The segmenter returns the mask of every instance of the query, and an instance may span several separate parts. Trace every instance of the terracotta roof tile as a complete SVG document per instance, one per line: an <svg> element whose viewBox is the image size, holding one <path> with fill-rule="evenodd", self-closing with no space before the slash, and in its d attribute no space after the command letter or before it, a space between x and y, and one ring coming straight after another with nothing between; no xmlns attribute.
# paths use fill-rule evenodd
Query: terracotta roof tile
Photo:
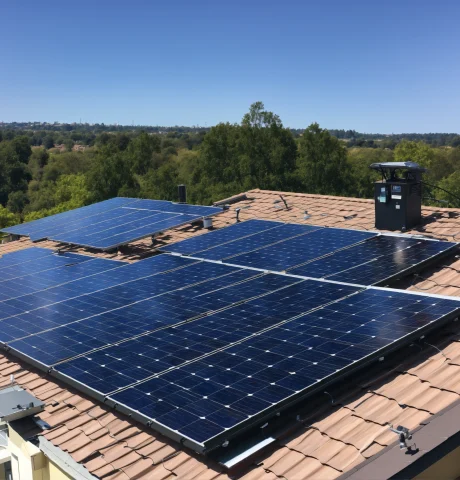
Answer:
<svg viewBox="0 0 460 480"><path fill-rule="evenodd" d="M272 472L266 470L262 467L255 467L243 476L242 475L241 480L257 480L261 479L266 480L277 480L280 478Z"/></svg>

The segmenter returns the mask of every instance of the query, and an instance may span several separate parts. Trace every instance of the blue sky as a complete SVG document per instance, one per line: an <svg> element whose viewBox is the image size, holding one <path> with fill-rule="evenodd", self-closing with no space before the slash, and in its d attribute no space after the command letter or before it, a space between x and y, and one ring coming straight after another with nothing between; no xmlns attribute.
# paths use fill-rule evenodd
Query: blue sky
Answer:
<svg viewBox="0 0 460 480"><path fill-rule="evenodd" d="M326 2L304 0L160 1L83 0L79 2L22 0L0 2L0 35L2 58L0 65L0 121L45 121L105 123L164 125L213 125L222 121L239 122L251 103L260 100L289 127L302 128L316 120L324 128L341 128L369 132L460 132L460 79L460 0L384 0L330 0Z"/></svg>

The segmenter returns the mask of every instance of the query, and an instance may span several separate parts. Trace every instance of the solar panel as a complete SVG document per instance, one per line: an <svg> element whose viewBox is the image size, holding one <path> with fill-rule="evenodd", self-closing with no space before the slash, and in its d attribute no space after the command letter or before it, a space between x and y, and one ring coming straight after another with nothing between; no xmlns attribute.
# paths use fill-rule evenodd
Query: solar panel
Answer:
<svg viewBox="0 0 460 480"><path fill-rule="evenodd" d="M131 264L72 254L56 255L48 250L35 248L0 257L0 342L17 355L97 397L149 424L159 431L199 451L214 448L312 394L330 382L420 336L460 314L459 300L359 286L406 271L456 247L451 243L382 235L369 232L250 220L173 246L169 251L199 257L205 260L174 255L159 255ZM154 223L138 226L148 218L163 222L165 213L156 211L170 202L136 200L131 204L106 209L111 218L103 219L99 210L73 220L75 225L100 225L92 234L66 224L68 234L92 237L92 243L118 240ZM117 207L127 211L122 222L115 212ZM117 227L130 225L131 231L118 232ZM301 276L325 277L329 280L310 280ZM171 210L170 215L191 215ZM208 206L199 212L206 216ZM290 269L288 274L274 273Z"/></svg>
<svg viewBox="0 0 460 480"><path fill-rule="evenodd" d="M259 220L250 220L234 224L228 227L209 232L204 235L197 236L172 244L161 247L160 251L179 253L183 255L191 255L218 246L244 238L261 232L264 231L277 228L283 225L283 222L278 222Z"/></svg>
<svg viewBox="0 0 460 480"><path fill-rule="evenodd" d="M70 322L64 326L30 335L18 341L10 341L8 345L50 366L69 358L150 332L206 315L213 311L218 310L299 281L291 277L277 277L272 275L256 278L254 272L239 270L201 283L196 287L183 287L173 293L162 293L136 303L79 321Z"/></svg>
<svg viewBox="0 0 460 480"><path fill-rule="evenodd" d="M116 261L103 259L69 253L56 254L48 249L31 248L26 250L8 254L0 259L0 302L20 297L29 294L41 292L51 287L89 275L119 267L124 263Z"/></svg>
<svg viewBox="0 0 460 480"><path fill-rule="evenodd" d="M35 240L47 238L44 232L48 229L54 228L58 225L66 225L77 222L81 219L119 208L132 202L133 199L117 197L115 198L70 211L64 212L51 216L2 229L2 231L11 234L24 236L28 236Z"/></svg>
<svg viewBox="0 0 460 480"><path fill-rule="evenodd" d="M185 299L180 305L175 298L164 299L163 303L153 300L154 297L192 286L201 282L207 282L232 273L240 272L238 276L233 277L227 282L234 283L259 274L252 271L242 272L236 268L219 264L196 262L178 257L161 256L147 261L150 268L147 273L143 268L146 261L139 262L115 271L119 279L112 285L104 282L104 277L109 279L114 272L99 275L57 288L51 295L43 292L6 301L1 304L0 341L6 343L65 325L71 325L84 319L105 315L94 320L90 325L98 325L118 318L118 335L122 338L129 338L142 331L151 330L162 324L171 324L189 318L191 307ZM245 298L254 296L256 290L253 284L253 290L240 289L239 296ZM216 299L213 305L209 305L207 309L215 309L219 303L224 304L233 301L229 295L226 299ZM167 264L172 261L181 267L171 270ZM114 340L112 335L107 337L106 343ZM84 293L89 282L89 293Z"/></svg>
<svg viewBox="0 0 460 480"><path fill-rule="evenodd" d="M103 250L109 250L130 242L149 236L167 229L194 222L204 217L219 214L223 209L216 207L199 206L184 204L177 204L165 201L131 199L133 198L116 198L31 222L4 229L3 231L10 234L28 236L34 241L42 240L46 238L65 243Z"/></svg>
<svg viewBox="0 0 460 480"><path fill-rule="evenodd" d="M365 285L377 284L402 272L406 272L415 266L419 267L436 256L447 252L457 247L456 243L434 241L407 237L380 235L360 244L327 256L290 270L292 274L316 278L328 278L332 280L341 281Z"/></svg>
<svg viewBox="0 0 460 480"><path fill-rule="evenodd" d="M118 405L118 409L137 412L138 418L150 421L152 427L200 451L220 445L251 426L261 425L273 415L321 388L330 381L387 352L409 342L433 325L457 316L460 305L459 301L370 288L307 314L299 316L272 328L268 328L228 347L189 362L184 358L184 364L113 394L108 398ZM74 369L68 368L67 373L78 378L84 363ZM96 371L99 376L104 372L103 368ZM283 301L281 307L282 312L286 305ZM180 337L181 344L187 339Z"/></svg>
<svg viewBox="0 0 460 480"><path fill-rule="evenodd" d="M56 369L77 381L105 394L186 362L230 345L293 316L309 311L325 303L355 292L355 288L336 284L297 279L292 277L269 274L250 281L243 285L226 289L215 294L207 295L205 299L213 306L219 297L243 300L258 294L258 297L235 306L218 304L218 308L228 307L214 314L130 340L119 345L109 347L79 358L57 365ZM34 345L10 344L14 348L35 356L34 347L38 348L40 343L35 341Z"/></svg>
<svg viewBox="0 0 460 480"><path fill-rule="evenodd" d="M331 228L323 228L318 230L312 231L307 235L301 235L281 241L279 243L266 246L238 255L228 256L223 259L226 263L242 266L257 268L274 271L283 271L306 262L377 236L377 234L372 232ZM205 252L200 252L199 257L208 258Z"/></svg>
<svg viewBox="0 0 460 480"><path fill-rule="evenodd" d="M221 260L228 259L232 257L266 247L270 249L276 247L288 239L296 237L301 238L300 242L305 241L305 235L309 235L323 228L309 225L291 224L281 224L280 226L262 231L246 237L240 238L234 241L222 244L199 252L198 257L209 260Z"/></svg>
<svg viewBox="0 0 460 480"><path fill-rule="evenodd" d="M11 299L5 300L0 303L0 320L5 320L1 324L0 335L0 342L3 334L7 339L6 329L8 324L15 325L23 319L32 322L36 318L44 320L59 316L60 309L58 305L65 301L77 298L89 298L88 295L108 289L116 287L123 292L124 286L134 285L132 282L148 279L156 274L179 269L198 262L191 260L164 255L132 264L128 264L124 262L112 262L107 260L95 259L90 263L90 270L85 271L86 275L80 278L72 273L65 281L44 290L31 293L27 291L22 293L22 287L18 289L17 294ZM69 314L62 310L62 317L60 321L64 323ZM84 315L85 311L80 311L79 315ZM83 266L87 267L89 262L85 262ZM100 265L103 270L97 270ZM9 322L5 321L11 318Z"/></svg>

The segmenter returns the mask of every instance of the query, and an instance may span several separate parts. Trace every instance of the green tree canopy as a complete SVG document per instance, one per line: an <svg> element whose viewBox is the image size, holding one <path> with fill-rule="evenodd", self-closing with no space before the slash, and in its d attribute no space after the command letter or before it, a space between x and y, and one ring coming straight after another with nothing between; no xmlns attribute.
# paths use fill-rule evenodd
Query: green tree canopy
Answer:
<svg viewBox="0 0 460 480"><path fill-rule="evenodd" d="M312 123L305 131L300 140L299 147L299 167L301 187L303 191L310 193L322 194L345 195L349 189L351 181L349 164L347 162L347 150L341 141L334 137L326 130L321 128L317 123Z"/></svg>

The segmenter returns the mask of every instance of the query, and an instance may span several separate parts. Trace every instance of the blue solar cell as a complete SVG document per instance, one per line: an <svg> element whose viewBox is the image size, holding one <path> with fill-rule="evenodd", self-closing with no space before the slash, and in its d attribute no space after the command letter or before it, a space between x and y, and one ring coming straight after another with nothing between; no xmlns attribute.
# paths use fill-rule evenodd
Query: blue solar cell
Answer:
<svg viewBox="0 0 460 480"><path fill-rule="evenodd" d="M80 233L82 234L98 232L128 224L137 220L151 217L159 212L151 212L143 210L127 209L116 208L112 210L104 212L63 224L60 222L53 228L50 226L37 235L40 236L44 235L48 238L59 237L63 242L66 235L74 235Z"/></svg>
<svg viewBox="0 0 460 480"><path fill-rule="evenodd" d="M134 217L130 217L122 216L120 220L114 219L103 225L97 224L91 230L86 229L82 231L75 231L59 235L52 239L67 243L96 246L101 245L112 245L110 238L117 236L121 233L129 235L131 238L135 238L137 229L147 227L151 232L154 225L165 220L174 219L174 224L177 224L178 219L178 215L166 213L154 212L146 210L132 210L136 213Z"/></svg>
<svg viewBox="0 0 460 480"><path fill-rule="evenodd" d="M306 235L302 235L282 241L276 244L245 253L225 258L225 262L236 265L265 269L275 271L283 271L330 253L376 236L376 233L352 230L329 228L325 228L310 232ZM206 258L204 254L206 251L199 254Z"/></svg>
<svg viewBox="0 0 460 480"><path fill-rule="evenodd" d="M167 217L160 220L158 220L159 216L155 218L157 221L148 222L144 225L128 231L123 231L125 228L120 228L120 232L110 236L106 237L104 232L103 238L93 238L89 244L83 244L83 245L100 249L107 250L114 248L119 245L140 239L158 232L198 220L199 217L188 215L168 215Z"/></svg>
<svg viewBox="0 0 460 480"><path fill-rule="evenodd" d="M81 278L85 278L100 272L105 272L120 267L120 262L113 261L109 260L86 257L87 260L83 262L75 262L72 260L62 258L60 263L55 263L45 269L45 266L40 267L44 269L39 271L38 266L31 272L22 272L18 270L18 276L9 278L0 283L0 303L0 318L4 313L3 308L14 303L20 304L27 301L28 296L31 295L39 299L39 303L42 304L48 296L53 295L55 291L50 289L69 283Z"/></svg>
<svg viewBox="0 0 460 480"><path fill-rule="evenodd" d="M166 201L152 200L140 199L126 207L131 208L162 211L171 213L193 215L191 216L202 217L211 216L216 214L222 212L222 208L209 206L201 206L185 204L179 204Z"/></svg>
<svg viewBox="0 0 460 480"><path fill-rule="evenodd" d="M101 271L105 271L122 266L123 262L101 259L97 259L88 256L69 253L54 254L50 249L31 248L20 252L8 254L0 260L0 302L25 296L29 294L43 292L51 287L65 283ZM3 314L3 306L0 310Z"/></svg>
<svg viewBox="0 0 460 480"><path fill-rule="evenodd" d="M83 354L92 350L172 325L178 324L220 308L227 307L236 301L242 301L250 297L265 293L267 289L280 288L287 283L292 283L298 280L278 278L275 285L271 285L267 278L248 281L255 276L254 272L238 270L220 277L214 277L196 286L184 287L173 293L162 294L118 309L31 336L20 341L8 343L16 349L34 354L34 358L46 364L51 365L71 357ZM16 328L22 326L16 322Z"/></svg>
<svg viewBox="0 0 460 480"><path fill-rule="evenodd" d="M65 285L53 291L52 297L45 292L29 295L2 302L0 341L7 342L88 318L131 306L129 312L137 314L141 319L145 314L150 304L141 302L159 295L238 271L238 269L224 265L200 262L171 256L161 256L156 260L143 261L119 269L115 286L104 281L103 274L82 280L79 284ZM173 310L167 311L163 308L162 315L166 318L174 314ZM168 264L172 262L183 267L171 270ZM150 269L148 273L144 270L144 262L148 262ZM105 277L110 280L112 275L106 273ZM248 272L248 277L255 274ZM133 336L128 333L125 337ZM160 273L161 277L155 278Z"/></svg>
<svg viewBox="0 0 460 480"><path fill-rule="evenodd" d="M420 239L406 238L399 236L392 236L380 235L358 245L332 254L321 259L312 261L304 265L290 270L289 273L316 278L328 278L339 281L344 281L366 285L371 285L388 278L397 273L422 263L442 253L455 247L455 243L433 241Z"/></svg>
<svg viewBox="0 0 460 480"><path fill-rule="evenodd" d="M133 202L132 198L115 198L77 209L61 213L48 217L7 228L2 230L7 233L19 235L29 236L35 240L45 239L46 235L42 232L47 228L54 228L59 224L65 225L80 219L115 209Z"/></svg>
<svg viewBox="0 0 460 480"><path fill-rule="evenodd" d="M61 242L105 250L160 232L167 229L196 221L204 217L214 215L221 212L222 208L179 204L165 201L143 200L128 198L115 198L110 200L24 224L2 230L8 233L18 235L27 235L34 241L49 238Z"/></svg>
<svg viewBox="0 0 460 480"><path fill-rule="evenodd" d="M165 252L175 252L185 255L189 255L246 237L267 230L280 227L284 223L271 221L257 220L250 220L237 223L228 227L219 229L206 234L190 238L183 241L162 247L161 250Z"/></svg>
<svg viewBox="0 0 460 480"><path fill-rule="evenodd" d="M197 256L209 260L227 260L237 255L266 247L269 248L277 248L280 243L294 237L304 238L314 232L322 229L322 227L294 224L282 224L281 226L260 232L244 238L228 243L223 244L200 252Z"/></svg>
<svg viewBox="0 0 460 480"><path fill-rule="evenodd" d="M131 285L131 282L149 278L156 274L168 271L173 271L195 263L196 261L163 255L154 257L132 264L101 259L94 259L81 265L76 265L69 269L63 269L57 282L52 278L46 281L42 278L30 279L32 293L28 293L24 285L18 288L19 296L15 294L15 300L9 300L1 302L0 316L2 320L0 332L0 341L11 340L13 331L22 337L30 328L34 331L41 331L33 321L51 326L56 326L50 319L60 315L61 308L56 304L96 292L122 285ZM64 324L66 318L73 318L63 307L60 324ZM85 311L73 312L73 315L85 315ZM16 327L23 321L25 331Z"/></svg>
<svg viewBox="0 0 460 480"><path fill-rule="evenodd" d="M296 279L292 277L269 274L254 279L240 285L233 286L192 298L181 298L182 302L191 309L205 305L204 310L228 307L223 310L183 324L168 328L106 348L56 366L57 370L105 394L202 356L240 341L254 334L295 316L307 312L323 304L356 292L355 288L328 283ZM42 359L55 359L54 355L62 355L62 346L56 343L49 348L31 337L26 341L16 342L10 345L26 354L41 355ZM148 309L142 308L142 311L153 311L156 319L166 315L174 315L173 304L181 305L176 293L172 298L159 297L151 302ZM163 300L167 300L163 311L157 311ZM94 334L93 338L104 339L104 337ZM233 301L245 302L232 306ZM263 295L250 300L254 295ZM72 348L77 348L74 341Z"/></svg>
<svg viewBox="0 0 460 480"><path fill-rule="evenodd" d="M17 278L40 272L57 268L68 265L72 265L88 261L92 259L91 257L82 255L68 253L56 254L49 249L32 248L10 253L0 257L0 283L7 285L7 281Z"/></svg>
<svg viewBox="0 0 460 480"><path fill-rule="evenodd" d="M347 270L328 276L329 280L344 281L366 285L370 285L377 284L416 266L419 266L436 256L456 248L458 244L447 242L440 242L425 240L413 240L411 245L404 249L395 251L392 254L374 259L370 262L361 264Z"/></svg>
<svg viewBox="0 0 460 480"><path fill-rule="evenodd" d="M35 247L31 247L25 249L1 255L0 258L0 268L8 267L13 265L17 265L22 263L27 262L35 261L42 257L50 256L50 250L42 248Z"/></svg>
<svg viewBox="0 0 460 480"><path fill-rule="evenodd" d="M411 339L406 337L448 316L459 315L460 301L375 289L368 289L302 316L298 316L279 325L255 334L245 340L173 369L113 394L109 398L151 419L154 423L191 440L194 446L210 447L230 438L257 416L260 422L279 411L281 402L300 400L320 382L337 375L371 355L378 355L385 347L394 347ZM67 366L67 374L86 379L82 374L85 363L73 369ZM100 376L105 369L94 374L94 381L104 384ZM183 327L193 327L193 323Z"/></svg>

